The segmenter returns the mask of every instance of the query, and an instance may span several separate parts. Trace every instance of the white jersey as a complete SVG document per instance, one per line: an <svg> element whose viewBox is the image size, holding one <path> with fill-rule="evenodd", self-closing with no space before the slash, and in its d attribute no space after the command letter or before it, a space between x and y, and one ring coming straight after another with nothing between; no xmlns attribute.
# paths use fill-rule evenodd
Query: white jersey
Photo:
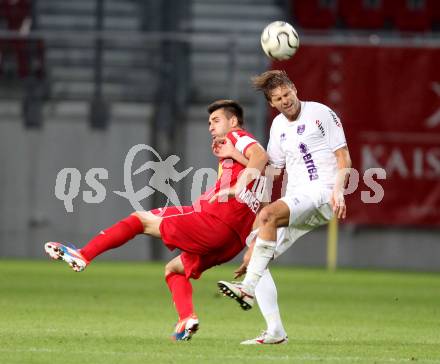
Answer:
<svg viewBox="0 0 440 364"><path fill-rule="evenodd" d="M345 135L340 120L332 110L325 105L315 102L301 102L301 112L295 121L289 121L282 113L275 117L272 123L267 151L270 163L277 168L285 167L288 175L287 195L300 188L315 186L318 187L333 188L337 171L337 163L334 151L346 145Z"/></svg>

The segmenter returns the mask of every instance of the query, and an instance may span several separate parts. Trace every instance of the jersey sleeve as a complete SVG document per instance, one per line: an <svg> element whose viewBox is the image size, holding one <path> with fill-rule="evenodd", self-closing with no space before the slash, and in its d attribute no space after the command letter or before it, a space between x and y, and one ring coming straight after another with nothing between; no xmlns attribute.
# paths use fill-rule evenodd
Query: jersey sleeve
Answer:
<svg viewBox="0 0 440 364"><path fill-rule="evenodd" d="M248 147L249 147L254 144L258 143L250 134L244 131L232 131L234 132L230 132L227 136L232 142L237 150L244 155Z"/></svg>
<svg viewBox="0 0 440 364"><path fill-rule="evenodd" d="M326 114L323 125L325 130L326 141L328 145L333 152L340 148L346 146L347 144L342 124L338 116L330 108L326 108L325 112Z"/></svg>
<svg viewBox="0 0 440 364"><path fill-rule="evenodd" d="M267 149L267 153L269 158L269 164L275 167L280 169L285 166L285 154L282 150L280 140L282 137L281 132L277 132L277 128L273 124L270 131L270 136Z"/></svg>

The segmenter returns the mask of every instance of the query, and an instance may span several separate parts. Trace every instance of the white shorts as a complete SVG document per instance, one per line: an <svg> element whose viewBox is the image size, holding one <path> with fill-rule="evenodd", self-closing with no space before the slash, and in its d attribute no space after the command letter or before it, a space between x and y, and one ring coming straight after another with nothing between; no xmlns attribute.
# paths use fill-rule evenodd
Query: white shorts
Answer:
<svg viewBox="0 0 440 364"><path fill-rule="evenodd" d="M284 202L288 206L290 211L289 226L285 227L281 227L277 229L277 241L274 258L276 258L286 251L290 246L302 236L314 229L320 226L327 224L333 216L332 208L330 204L330 199L332 191L327 189L298 191L281 198L280 200ZM248 246L258 234L258 228L251 232L246 241Z"/></svg>

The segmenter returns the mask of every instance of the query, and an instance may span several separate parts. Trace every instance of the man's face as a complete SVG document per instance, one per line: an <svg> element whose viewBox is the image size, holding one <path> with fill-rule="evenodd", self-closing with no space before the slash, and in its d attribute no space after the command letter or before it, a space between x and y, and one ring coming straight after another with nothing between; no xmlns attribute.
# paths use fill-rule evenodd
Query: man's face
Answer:
<svg viewBox="0 0 440 364"><path fill-rule="evenodd" d="M226 114L223 108L216 110L210 114L209 121L208 120L209 127L209 131L212 137L212 139L225 137L227 133L238 126L238 121L236 117L232 116L228 119Z"/></svg>
<svg viewBox="0 0 440 364"><path fill-rule="evenodd" d="M269 104L280 112L290 120L295 120L300 105L299 100L297 97L297 91L295 87L286 85L282 85L270 91L270 99Z"/></svg>

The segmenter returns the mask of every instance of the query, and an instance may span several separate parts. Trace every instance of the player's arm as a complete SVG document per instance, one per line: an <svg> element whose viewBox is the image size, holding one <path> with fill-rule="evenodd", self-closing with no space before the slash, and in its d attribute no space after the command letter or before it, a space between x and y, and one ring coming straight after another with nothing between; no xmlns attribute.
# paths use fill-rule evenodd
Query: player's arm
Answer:
<svg viewBox="0 0 440 364"><path fill-rule="evenodd" d="M219 158L225 159L227 158L231 158L235 160L242 165L247 166L249 161L233 144L228 138L224 138L220 139L213 140L212 150L213 148L213 154ZM263 175L272 177L274 179L278 179L282 174L283 168L277 168L275 165L267 164L261 174Z"/></svg>
<svg viewBox="0 0 440 364"><path fill-rule="evenodd" d="M247 186L251 181L257 178L262 173L265 168L267 164L269 159L267 154L263 147L259 143L255 143L246 148L244 155L248 161L246 167L240 175L240 177L238 178L236 186L239 188L243 188Z"/></svg>
<svg viewBox="0 0 440 364"><path fill-rule="evenodd" d="M248 165L249 159L244 155L233 145L232 141L228 138L216 138L212 144L212 149L213 153L216 157L224 159L231 158L243 165L246 166ZM270 176L274 179L280 178L283 168L279 168L269 163L264 169L261 174L266 176Z"/></svg>
<svg viewBox="0 0 440 364"><path fill-rule="evenodd" d="M337 218L345 218L346 214L346 208L344 196L344 192L345 184L348 180L351 166L351 159L349 153L343 128L341 121L334 111L326 107L324 107L319 110L320 115L319 117L323 122L325 132L325 136L327 144L334 154L336 159L337 167L337 172L331 200L334 214Z"/></svg>
<svg viewBox="0 0 440 364"><path fill-rule="evenodd" d="M252 181L260 176L268 161L268 156L266 152L262 146L257 143L253 143L246 148L244 152L244 157L248 160L246 168L241 172L239 177L235 185L230 188L218 192L208 201L211 203L221 196L229 196L229 197L237 195Z"/></svg>
<svg viewBox="0 0 440 364"><path fill-rule="evenodd" d="M339 218L346 218L346 208L344 196L344 190L348 180L350 172L351 165L351 159L347 145L334 151L335 156L336 158L338 171L332 195L332 201L331 199L334 214Z"/></svg>
<svg viewBox="0 0 440 364"><path fill-rule="evenodd" d="M285 166L285 153L282 149L279 141L279 137L277 136L280 132L276 126L274 121L272 125L270 132L270 136L267 148L267 152L269 159L269 163L265 171L265 175L274 180L280 177Z"/></svg>
<svg viewBox="0 0 440 364"><path fill-rule="evenodd" d="M221 159L231 158L243 165L247 167L248 159L233 145L232 141L228 138L216 138L212 144L212 148L213 154L217 157Z"/></svg>

